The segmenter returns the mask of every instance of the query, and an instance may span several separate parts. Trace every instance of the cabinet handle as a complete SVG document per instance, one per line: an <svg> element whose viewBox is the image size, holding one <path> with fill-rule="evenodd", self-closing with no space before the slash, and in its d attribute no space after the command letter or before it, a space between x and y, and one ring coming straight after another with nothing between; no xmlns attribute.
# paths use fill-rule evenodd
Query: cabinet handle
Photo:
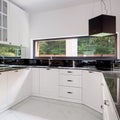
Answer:
<svg viewBox="0 0 120 120"><path fill-rule="evenodd" d="M104 86L103 82L102 84L101 82L101 86Z"/></svg>
<svg viewBox="0 0 120 120"><path fill-rule="evenodd" d="M66 80L69 82L74 82L71 80Z"/></svg>
<svg viewBox="0 0 120 120"><path fill-rule="evenodd" d="M50 70L49 66L47 69L46 67L46 70Z"/></svg>
<svg viewBox="0 0 120 120"><path fill-rule="evenodd" d="M102 108L100 109L103 109L103 105L99 106Z"/></svg>
<svg viewBox="0 0 120 120"><path fill-rule="evenodd" d="M67 71L68 73L72 73L72 71Z"/></svg>
<svg viewBox="0 0 120 120"><path fill-rule="evenodd" d="M109 106L109 100L104 100L104 105Z"/></svg>
<svg viewBox="0 0 120 120"><path fill-rule="evenodd" d="M94 73L91 71L89 71L89 73Z"/></svg>
<svg viewBox="0 0 120 120"><path fill-rule="evenodd" d="M74 94L71 92L66 92L69 94Z"/></svg>

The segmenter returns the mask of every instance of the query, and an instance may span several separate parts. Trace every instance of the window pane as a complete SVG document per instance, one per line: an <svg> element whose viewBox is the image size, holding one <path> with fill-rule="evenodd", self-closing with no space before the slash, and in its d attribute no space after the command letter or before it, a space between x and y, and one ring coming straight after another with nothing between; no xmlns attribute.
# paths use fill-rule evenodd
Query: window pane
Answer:
<svg viewBox="0 0 120 120"><path fill-rule="evenodd" d="M0 10L1 12L2 4L2 0L0 0Z"/></svg>
<svg viewBox="0 0 120 120"><path fill-rule="evenodd" d="M3 13L7 14L7 2L5 1L3 1Z"/></svg>
<svg viewBox="0 0 120 120"><path fill-rule="evenodd" d="M93 37L79 38L78 41L78 55L81 56L111 56L111 57L116 55L115 40L116 42L115 37L116 36L108 36L106 37Z"/></svg>
<svg viewBox="0 0 120 120"><path fill-rule="evenodd" d="M3 41L7 41L7 29L3 29Z"/></svg>
<svg viewBox="0 0 120 120"><path fill-rule="evenodd" d="M3 15L3 27L7 28L7 16Z"/></svg>
<svg viewBox="0 0 120 120"><path fill-rule="evenodd" d="M36 43L36 54L35 52L36 57L43 56L52 56L50 55L59 56L65 56L66 50L65 51L66 47L65 48L66 45L65 40L50 40L46 41L36 41L35 45Z"/></svg>
<svg viewBox="0 0 120 120"><path fill-rule="evenodd" d="M20 57L21 55L21 47L20 46L16 46L8 45L0 44L0 56L11 57Z"/></svg>

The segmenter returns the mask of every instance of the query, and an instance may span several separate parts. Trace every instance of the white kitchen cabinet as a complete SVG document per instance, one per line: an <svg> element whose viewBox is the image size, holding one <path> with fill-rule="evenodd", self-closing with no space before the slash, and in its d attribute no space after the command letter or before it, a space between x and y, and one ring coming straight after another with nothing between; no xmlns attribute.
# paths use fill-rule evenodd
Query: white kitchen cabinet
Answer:
<svg viewBox="0 0 120 120"><path fill-rule="evenodd" d="M29 46L28 41L29 31L28 33L29 29L28 14L17 6L10 2L9 1L8 14L8 41L10 44L21 45L27 47Z"/></svg>
<svg viewBox="0 0 120 120"><path fill-rule="evenodd" d="M81 70L77 70L65 69L60 69L59 82L59 95L60 99L69 101L74 102L79 102L80 104L82 97L82 79Z"/></svg>
<svg viewBox="0 0 120 120"><path fill-rule="evenodd" d="M60 80L59 84L62 86L66 86L77 87L81 87L81 76L67 75L60 74Z"/></svg>
<svg viewBox="0 0 120 120"><path fill-rule="evenodd" d="M18 97L19 95L18 100L19 101L20 101L30 96L31 96L32 92L32 74L30 73L32 73L30 68L25 68L27 69L22 69L21 80L22 82L23 80L23 83L21 87L21 92L20 90Z"/></svg>
<svg viewBox="0 0 120 120"><path fill-rule="evenodd" d="M40 68L32 68L32 94L35 95L39 95L40 91Z"/></svg>
<svg viewBox="0 0 120 120"><path fill-rule="evenodd" d="M81 89L79 88L70 87L60 86L60 94L59 92L60 97L71 99L73 99L80 100L81 98Z"/></svg>
<svg viewBox="0 0 120 120"><path fill-rule="evenodd" d="M0 72L0 111L2 111L5 107L6 109L7 103L7 73L6 72L2 72L1 74Z"/></svg>
<svg viewBox="0 0 120 120"><path fill-rule="evenodd" d="M105 80L103 78L103 120L119 120L119 119L115 106L114 102L111 95L108 87Z"/></svg>
<svg viewBox="0 0 120 120"><path fill-rule="evenodd" d="M18 102L31 95L31 85L32 81L31 83L30 69L22 69L20 70L9 71L8 74L8 105L10 106Z"/></svg>
<svg viewBox="0 0 120 120"><path fill-rule="evenodd" d="M10 2L9 1L8 14L8 40L9 44L11 44L20 45L19 36L19 21L18 23L19 17L18 18L19 14L18 11L19 13L19 11L17 6Z"/></svg>
<svg viewBox="0 0 120 120"><path fill-rule="evenodd" d="M84 104L92 108L97 111L102 113L101 105L103 105L102 98L103 100L102 95L102 84L101 86L103 78L103 77L102 73L98 72L89 71L83 70L82 73L83 89L83 95L82 93L83 97L82 95L83 99L83 104Z"/></svg>
<svg viewBox="0 0 120 120"><path fill-rule="evenodd" d="M58 84L59 74L59 70L57 69L53 69L41 68L40 71L40 95L46 97L53 98L57 98L58 96Z"/></svg>
<svg viewBox="0 0 120 120"><path fill-rule="evenodd" d="M8 1L6 0L1 0L0 3L0 42L3 43L7 43L8 39L7 33L8 31L7 23L8 19Z"/></svg>

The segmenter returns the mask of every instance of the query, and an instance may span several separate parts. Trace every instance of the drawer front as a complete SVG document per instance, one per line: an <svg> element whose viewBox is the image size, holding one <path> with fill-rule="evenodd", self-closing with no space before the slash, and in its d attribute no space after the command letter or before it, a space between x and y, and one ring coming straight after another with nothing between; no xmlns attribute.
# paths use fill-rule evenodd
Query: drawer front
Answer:
<svg viewBox="0 0 120 120"><path fill-rule="evenodd" d="M74 99L81 99L81 89L79 88L65 87L61 86L60 89L60 97Z"/></svg>
<svg viewBox="0 0 120 120"><path fill-rule="evenodd" d="M65 69L61 69L60 72L60 74L73 75L81 75L81 70L71 70Z"/></svg>
<svg viewBox="0 0 120 120"><path fill-rule="evenodd" d="M65 75L60 75L60 85L67 86L77 87L81 87L81 76Z"/></svg>

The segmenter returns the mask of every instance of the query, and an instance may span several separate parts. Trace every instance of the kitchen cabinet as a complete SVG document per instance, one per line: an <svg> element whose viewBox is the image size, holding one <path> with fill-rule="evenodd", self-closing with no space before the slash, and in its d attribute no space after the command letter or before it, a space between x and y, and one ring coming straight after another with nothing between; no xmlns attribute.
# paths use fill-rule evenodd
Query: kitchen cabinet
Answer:
<svg viewBox="0 0 120 120"><path fill-rule="evenodd" d="M26 47L30 46L29 45L28 42L29 31L28 33L29 29L28 14L17 6L10 2L9 1L8 12L8 40L9 44L20 45Z"/></svg>
<svg viewBox="0 0 120 120"><path fill-rule="evenodd" d="M118 114L117 113L115 105L111 95L108 87L105 80L103 78L103 120L119 120Z"/></svg>
<svg viewBox="0 0 120 120"><path fill-rule="evenodd" d="M45 68L41 68L40 71L40 96L52 98L57 98L58 96L58 84L59 74L59 70L58 69L54 69L48 68L49 69Z"/></svg>
<svg viewBox="0 0 120 120"><path fill-rule="evenodd" d="M102 108L101 108L103 104L102 89L102 84L101 86L103 78L103 77L102 73L98 72L89 71L85 70L83 70L82 73L83 89L83 95L82 93L83 97L82 95L83 99L83 104L84 104L92 108L97 111L102 113Z"/></svg>
<svg viewBox="0 0 120 120"><path fill-rule="evenodd" d="M7 103L7 73L6 72L2 72L1 74L0 72L0 111L2 111L5 107L6 109Z"/></svg>
<svg viewBox="0 0 120 120"><path fill-rule="evenodd" d="M31 83L30 69L23 69L19 70L10 71L6 74L8 74L8 106L14 105L16 103L31 95L31 85L32 81Z"/></svg>
<svg viewBox="0 0 120 120"><path fill-rule="evenodd" d="M6 0L0 0L0 42L3 43L8 41L8 36L7 34L8 30L8 26L7 28L8 24L7 26L8 16L8 1Z"/></svg>
<svg viewBox="0 0 120 120"><path fill-rule="evenodd" d="M9 1L8 14L8 40L9 44L10 44L20 45L20 42L18 37L19 35L19 23L18 21L19 17L18 19L19 14L18 11L19 11L17 6L10 2Z"/></svg>
<svg viewBox="0 0 120 120"><path fill-rule="evenodd" d="M81 102L82 96L82 85L81 87L82 83L82 79L81 70L76 70L60 69L59 80L59 92L60 100L61 98L65 100L77 102Z"/></svg>
<svg viewBox="0 0 120 120"><path fill-rule="evenodd" d="M40 68L32 68L32 95L39 95L40 91Z"/></svg>

